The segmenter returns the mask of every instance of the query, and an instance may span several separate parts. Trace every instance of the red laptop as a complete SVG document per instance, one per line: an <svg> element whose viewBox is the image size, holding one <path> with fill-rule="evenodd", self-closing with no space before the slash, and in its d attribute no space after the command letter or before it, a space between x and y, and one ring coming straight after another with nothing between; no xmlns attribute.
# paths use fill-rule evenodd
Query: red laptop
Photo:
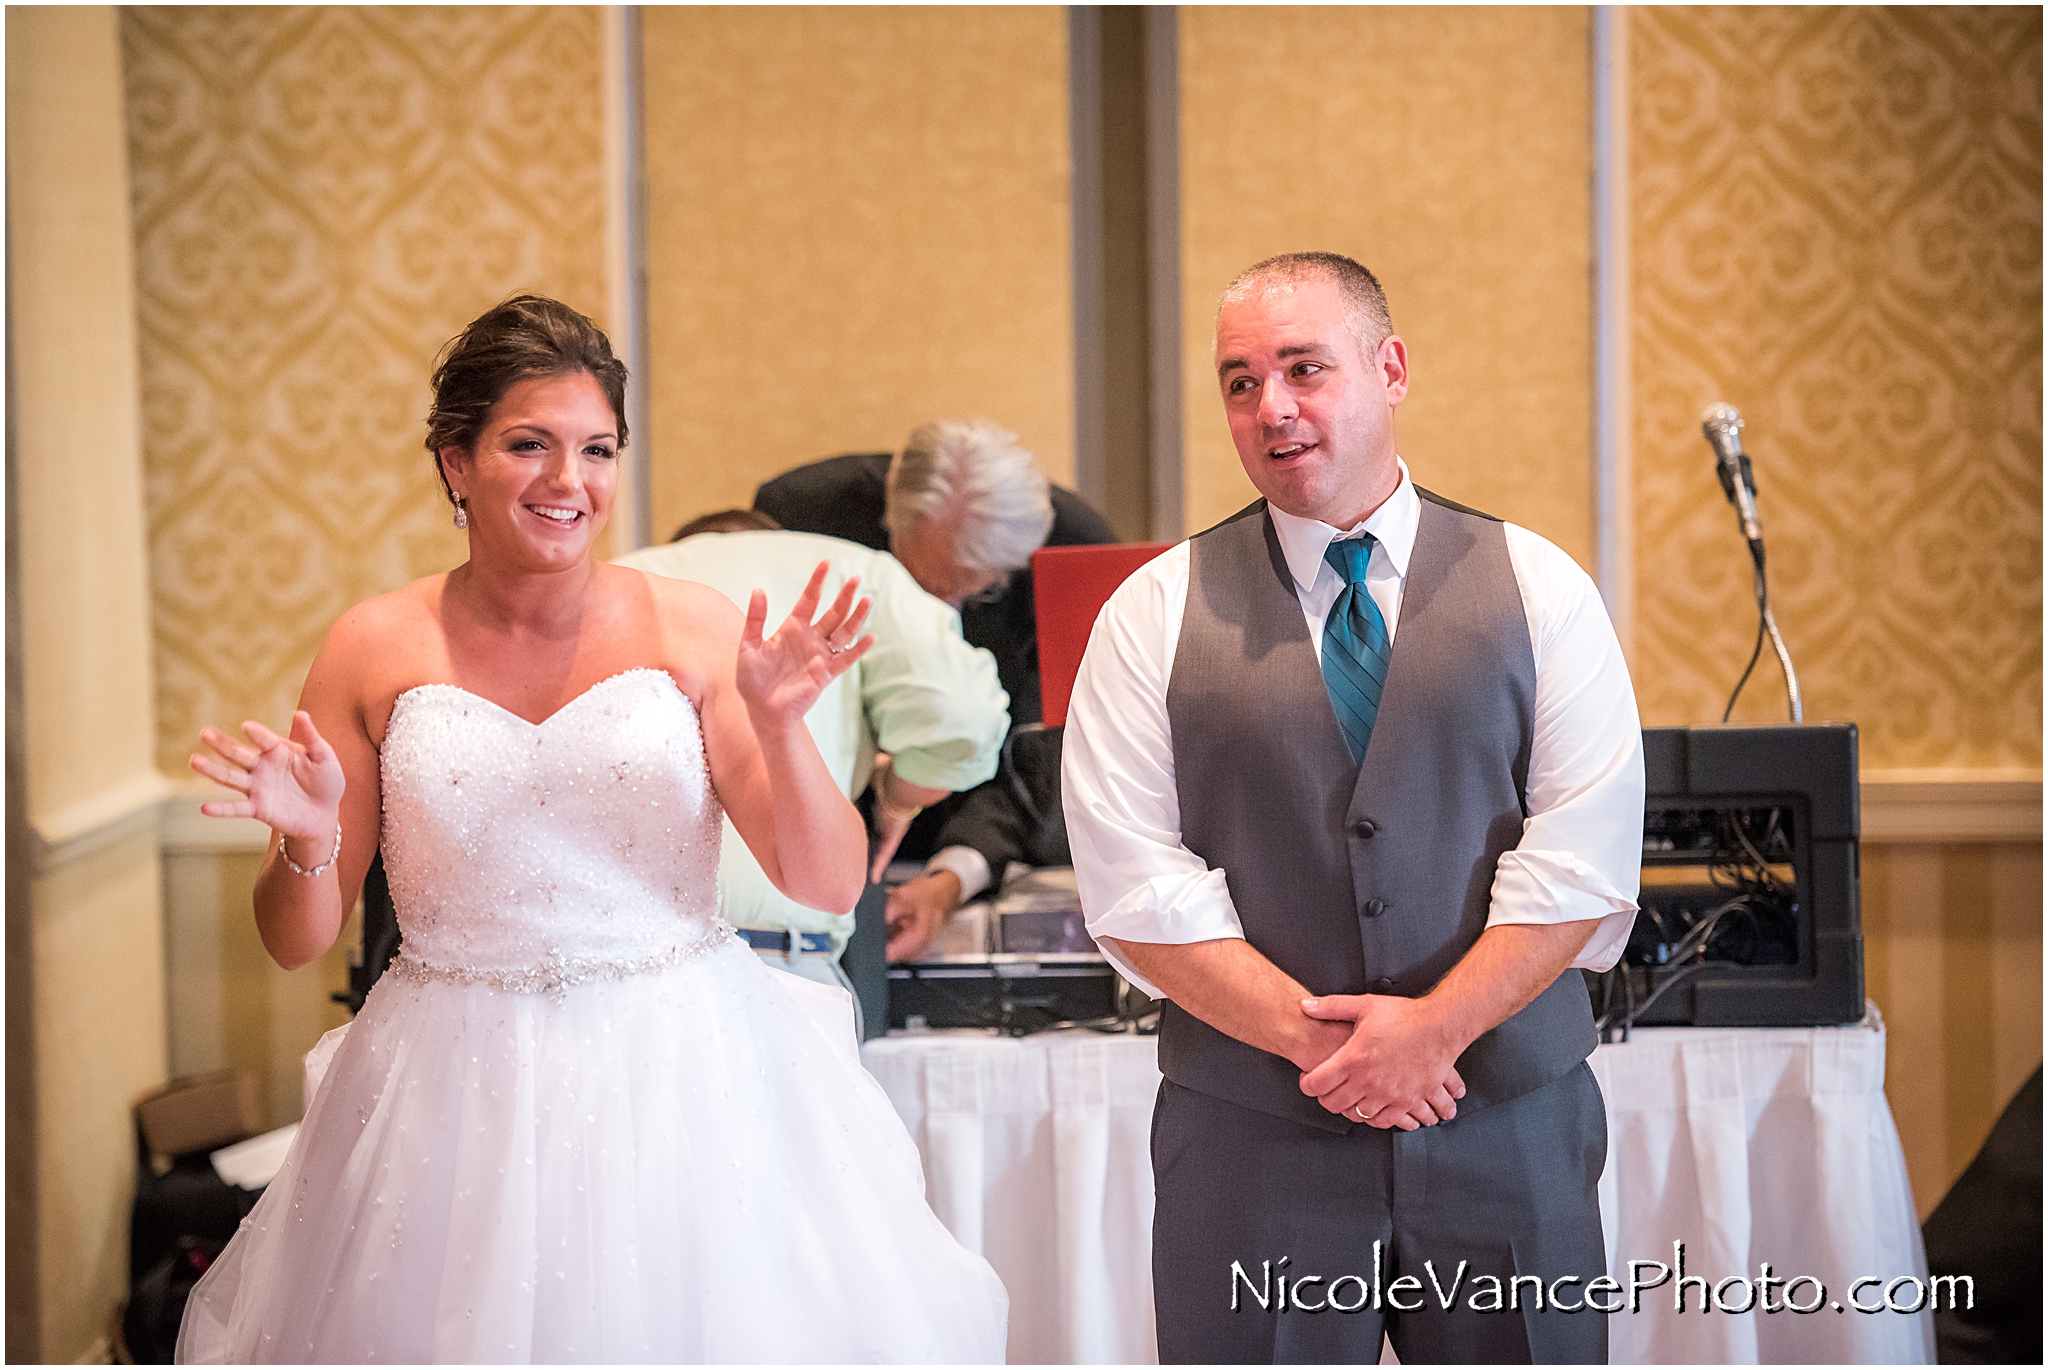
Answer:
<svg viewBox="0 0 2048 1370"><path fill-rule="evenodd" d="M1174 544L1111 545L1045 547L1034 553L1031 561L1039 656L1043 721L1047 727L1063 726L1077 672L1098 612L1107 599L1133 572Z"/></svg>

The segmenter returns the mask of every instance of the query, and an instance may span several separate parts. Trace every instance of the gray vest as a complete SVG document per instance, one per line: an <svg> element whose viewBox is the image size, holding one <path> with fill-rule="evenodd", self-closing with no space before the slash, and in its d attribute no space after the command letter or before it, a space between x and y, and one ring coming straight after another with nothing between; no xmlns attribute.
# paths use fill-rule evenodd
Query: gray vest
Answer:
<svg viewBox="0 0 2048 1370"><path fill-rule="evenodd" d="M1523 607L1500 522L1421 491L1423 502L1385 688L1362 769L1354 769L1333 712L1292 579L1263 500L1191 541L1190 589L1166 698L1185 845L1225 875L1248 942L1314 993L1423 995L1462 957L1484 930L1497 861L1522 835L1533 720L1535 669ZM1460 1114L1549 1083L1588 1056L1596 1041L1583 977L1567 972L1520 1012L1476 1040L1456 1062L1468 1089ZM1269 1114L1344 1133L1351 1127L1302 1093L1293 1063L1235 1040L1169 1003L1159 1037L1164 1076L1185 1087Z"/></svg>

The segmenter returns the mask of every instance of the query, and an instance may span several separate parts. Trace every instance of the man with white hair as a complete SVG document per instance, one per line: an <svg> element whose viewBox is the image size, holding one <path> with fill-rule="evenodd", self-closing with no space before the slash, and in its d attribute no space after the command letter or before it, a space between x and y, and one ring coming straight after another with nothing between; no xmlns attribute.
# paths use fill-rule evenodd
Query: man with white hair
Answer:
<svg viewBox="0 0 2048 1370"><path fill-rule="evenodd" d="M1029 558L1040 546L1111 544L1118 540L1107 520L1076 493L1049 482L1017 437L992 422L939 420L921 425L910 434L901 453L847 454L796 468L760 486L753 506L787 529L833 536L892 553L927 592L959 609L965 641L993 653L1015 728L1036 725L1042 718L1035 616ZM890 897L890 960L914 959L940 930L951 910L1001 879L1003 852L992 855L971 831L951 823L958 801L924 819L905 842L906 856L938 851L922 876L896 889ZM1032 749L1056 767L1058 748ZM1056 794L1056 776L1043 777Z"/></svg>
<svg viewBox="0 0 2048 1370"><path fill-rule="evenodd" d="M761 485L753 506L786 529L838 537L893 554L927 592L961 610L965 640L994 653L1015 726L1036 722L1042 717L1029 560L1038 547L1111 543L1118 540L1106 519L1077 494L1049 482L1017 437L985 419L967 423L941 419L913 430L900 453L849 454L798 467Z"/></svg>

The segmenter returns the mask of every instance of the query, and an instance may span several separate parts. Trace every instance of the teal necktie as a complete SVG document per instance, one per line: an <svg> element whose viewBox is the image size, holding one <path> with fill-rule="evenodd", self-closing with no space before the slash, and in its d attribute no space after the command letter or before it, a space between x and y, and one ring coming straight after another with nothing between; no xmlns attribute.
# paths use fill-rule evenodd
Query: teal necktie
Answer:
<svg viewBox="0 0 2048 1370"><path fill-rule="evenodd" d="M1346 583L1328 614L1322 642L1321 668L1335 714L1355 764L1362 764L1382 696L1390 653L1390 641L1382 614L1366 590L1367 570L1375 540L1369 533L1357 539L1334 541L1326 548L1325 559Z"/></svg>

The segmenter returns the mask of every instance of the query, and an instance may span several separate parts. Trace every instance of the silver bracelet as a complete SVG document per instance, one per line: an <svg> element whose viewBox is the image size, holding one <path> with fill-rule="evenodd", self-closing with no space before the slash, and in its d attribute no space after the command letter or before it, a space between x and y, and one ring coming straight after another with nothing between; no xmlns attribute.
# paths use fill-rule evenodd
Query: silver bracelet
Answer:
<svg viewBox="0 0 2048 1370"><path fill-rule="evenodd" d="M339 856L342 845L342 828L337 819L336 837L333 852L326 861L310 869L302 867L290 856L288 848L288 835L280 835L279 851L284 862L293 872L303 877L318 877L333 867Z"/></svg>

